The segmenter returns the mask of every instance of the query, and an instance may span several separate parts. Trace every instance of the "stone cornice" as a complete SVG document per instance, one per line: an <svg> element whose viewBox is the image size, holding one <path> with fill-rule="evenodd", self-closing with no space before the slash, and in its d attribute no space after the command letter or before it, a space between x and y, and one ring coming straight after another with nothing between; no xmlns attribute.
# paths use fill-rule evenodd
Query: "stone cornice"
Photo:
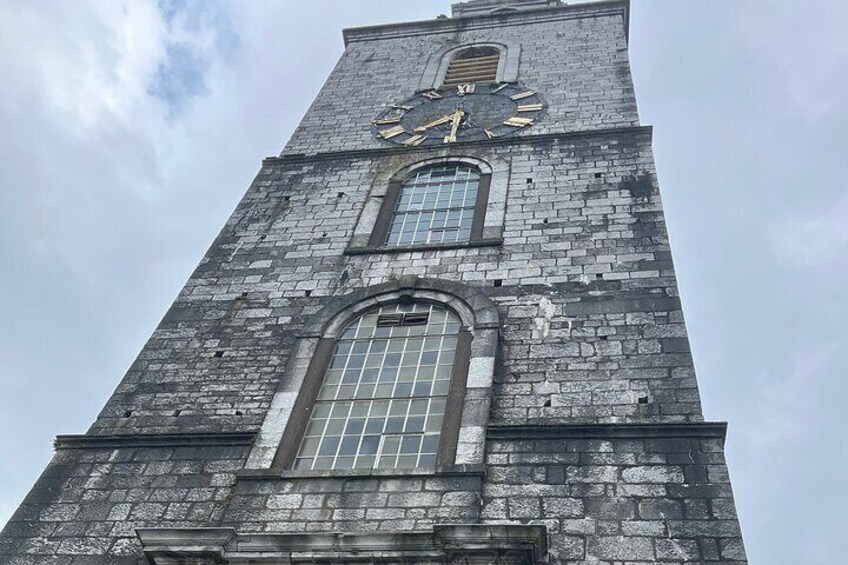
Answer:
<svg viewBox="0 0 848 565"><path fill-rule="evenodd" d="M460 155L464 147L474 147L504 145L532 145L536 143L547 143L552 141L599 137L623 137L628 135L642 137L650 143L653 130L652 126L626 126L625 127L593 129L588 130L546 134L499 139L471 141L445 147L423 148L395 146L309 154L297 153L284 153L279 156L271 156L264 158L262 162L262 166L273 166L326 160L349 159L368 157L415 153L428 154L446 149L452 149L453 154Z"/></svg>
<svg viewBox="0 0 848 565"><path fill-rule="evenodd" d="M629 0L605 0L597 2L522 10L510 13L478 15L455 18L448 18L393 24L388 24L344 29L343 34L345 46L353 42L377 40L443 33L455 33L474 29L503 27L543 22L621 14L624 20L625 32L629 36Z"/></svg>
<svg viewBox="0 0 848 565"><path fill-rule="evenodd" d="M292 564L341 563L442 562L467 561L472 563L493 561L507 565L531 565L545 561L547 551L547 533L544 525L436 525L429 531L403 532L325 532L240 535L232 528L199 528L195 529L139 528L136 532L146 556L153 565L175 565L185 563L188 558L202 564L278 562Z"/></svg>
<svg viewBox="0 0 848 565"><path fill-rule="evenodd" d="M536 9L543 7L557 6L562 4L562 0L461 0L452 4L452 17L487 14L497 10L508 12L513 12L517 10Z"/></svg>
<svg viewBox="0 0 848 565"><path fill-rule="evenodd" d="M58 435L54 441L54 449L59 450L138 448L199 447L224 446L247 446L252 445L255 437L254 433L223 433L150 434L135 434L102 436L92 435Z"/></svg>
<svg viewBox="0 0 848 565"><path fill-rule="evenodd" d="M487 429L487 439L493 439L647 439L689 438L700 439L725 439L727 424L723 422L706 422L704 423L644 423L578 424L528 424L514 425L490 424Z"/></svg>

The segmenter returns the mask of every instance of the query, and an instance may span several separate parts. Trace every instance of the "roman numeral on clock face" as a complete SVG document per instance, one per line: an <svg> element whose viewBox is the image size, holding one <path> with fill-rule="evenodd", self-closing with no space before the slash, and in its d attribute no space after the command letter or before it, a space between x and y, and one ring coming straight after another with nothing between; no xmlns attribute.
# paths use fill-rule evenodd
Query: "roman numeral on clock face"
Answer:
<svg viewBox="0 0 848 565"><path fill-rule="evenodd" d="M543 106L540 102L535 104L530 104L520 105L516 108L520 112L529 112L542 110Z"/></svg>
<svg viewBox="0 0 848 565"><path fill-rule="evenodd" d="M533 118L516 117L512 117L503 122L506 126L518 127L522 127L527 126L533 123Z"/></svg>
<svg viewBox="0 0 848 565"><path fill-rule="evenodd" d="M430 100L434 100L441 99L442 95L436 91L434 90L430 90L432 91L428 91L421 93L421 95Z"/></svg>
<svg viewBox="0 0 848 565"><path fill-rule="evenodd" d="M516 101L531 97L537 94L533 91L527 91L522 93L516 94L510 97L511 99Z"/></svg>
<svg viewBox="0 0 848 565"><path fill-rule="evenodd" d="M390 139L399 135L405 132L404 127L399 125L392 128L386 130L382 130L378 133L385 139Z"/></svg>
<svg viewBox="0 0 848 565"><path fill-rule="evenodd" d="M421 144L425 139L426 141L426 136L420 135L421 134L416 134L404 141L404 145L411 146L417 146Z"/></svg>

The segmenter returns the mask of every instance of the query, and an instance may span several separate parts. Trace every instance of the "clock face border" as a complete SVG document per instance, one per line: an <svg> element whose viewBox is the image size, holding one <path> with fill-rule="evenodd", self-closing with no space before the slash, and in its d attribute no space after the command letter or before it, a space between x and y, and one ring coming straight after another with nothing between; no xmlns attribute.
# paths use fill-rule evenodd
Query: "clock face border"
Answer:
<svg viewBox="0 0 848 565"><path fill-rule="evenodd" d="M432 146L442 146L471 141L482 141L513 136L537 123L546 114L547 104L539 92L516 82L466 84L419 92L402 102L390 104L372 122L372 133L380 140L410 147Z"/></svg>

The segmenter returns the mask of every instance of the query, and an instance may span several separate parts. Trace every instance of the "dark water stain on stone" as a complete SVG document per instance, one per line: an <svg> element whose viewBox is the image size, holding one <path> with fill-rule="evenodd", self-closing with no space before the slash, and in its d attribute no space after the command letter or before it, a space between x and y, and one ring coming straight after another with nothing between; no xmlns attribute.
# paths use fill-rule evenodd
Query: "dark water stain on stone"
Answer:
<svg viewBox="0 0 848 565"><path fill-rule="evenodd" d="M620 184L620 189L628 191L633 198L647 198L653 193L653 184L650 175L646 174L639 175L632 175L623 179Z"/></svg>

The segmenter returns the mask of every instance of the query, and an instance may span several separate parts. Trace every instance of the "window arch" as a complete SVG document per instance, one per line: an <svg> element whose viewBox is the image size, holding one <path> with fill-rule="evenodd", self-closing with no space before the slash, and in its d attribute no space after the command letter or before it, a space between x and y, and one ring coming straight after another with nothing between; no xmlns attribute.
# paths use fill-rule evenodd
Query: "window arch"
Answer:
<svg viewBox="0 0 848 565"><path fill-rule="evenodd" d="M460 69L464 65L473 67L486 61L472 61L478 55L483 55L487 53L492 58L497 51L497 57L493 82L514 82L518 81L521 46L516 40L501 39L497 42L475 43L471 44L447 46L431 55L424 69L418 89L422 91L435 89L457 83L447 83L449 67L451 71L460 70L468 71L473 69ZM470 78L463 78L462 82L479 82L484 79ZM467 56L471 59L463 58Z"/></svg>
<svg viewBox="0 0 848 565"><path fill-rule="evenodd" d="M390 183L381 209L370 238L370 247L405 247L410 246L466 243L479 241L482 237L489 194L491 175L481 173L480 169L472 165L458 161L447 161L416 169L401 180L396 180Z"/></svg>
<svg viewBox="0 0 848 565"><path fill-rule="evenodd" d="M467 362L468 339L463 332L458 316L442 305L418 301L392 304L373 309L350 322L340 333L327 366L294 462L294 468L302 470L435 468L444 427L451 424L445 417L452 382L459 372L464 372L463 359Z"/></svg>
<svg viewBox="0 0 848 565"><path fill-rule="evenodd" d="M469 83L491 83L496 81L501 52L498 48L491 46L473 46L456 51L451 58L443 82L443 86L454 86Z"/></svg>
<svg viewBox="0 0 848 565"><path fill-rule="evenodd" d="M325 375L332 367L337 347L349 329L361 327L360 321L371 315L389 315L379 327L390 328L397 324L405 324L413 333L421 331L421 319L414 316L427 312L444 312L444 321L438 322L439 315L427 321L436 327L443 323L441 339L456 338L452 370L439 439L434 471L449 471L468 466L482 465L500 323L497 309L481 289L443 280L405 276L390 282L356 290L334 299L312 316L301 329L246 464L246 470L272 470L283 475L326 474L328 470L293 469L325 379ZM376 474L381 472L380 467L367 469L361 467L332 472L350 474ZM421 352L436 351L448 355L449 347L428 350L424 344ZM381 469L390 473L403 472L403 467ZM430 392L442 393L434 384ZM435 367L446 364L439 358ZM433 366L428 360L422 367ZM341 455L337 448L334 459ZM413 319L401 319L411 314ZM357 387L363 379L357 377ZM417 372L413 385L419 380ZM382 335L377 339L389 339Z"/></svg>
<svg viewBox="0 0 848 565"><path fill-rule="evenodd" d="M473 150L461 155L434 157L424 159L418 154L400 155L381 166L375 174L370 190L361 210L345 254L395 253L422 250L500 245L502 241L510 172L509 162L495 155L489 149ZM478 198L475 207L470 237L464 241L448 241L441 243L387 246L389 231L398 201L400 188L405 180L413 177L419 171L432 166L449 164L464 165L479 172Z"/></svg>

